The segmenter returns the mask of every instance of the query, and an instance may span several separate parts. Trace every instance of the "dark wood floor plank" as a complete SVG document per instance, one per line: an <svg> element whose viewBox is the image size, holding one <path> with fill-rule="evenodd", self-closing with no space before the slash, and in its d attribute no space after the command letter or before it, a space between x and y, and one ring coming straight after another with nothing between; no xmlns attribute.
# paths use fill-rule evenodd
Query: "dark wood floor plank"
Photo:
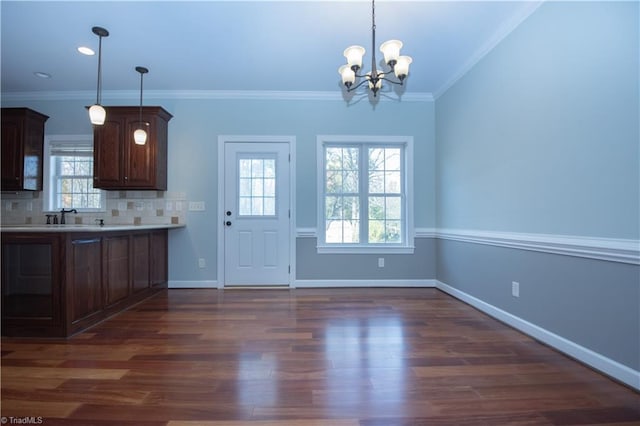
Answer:
<svg viewBox="0 0 640 426"><path fill-rule="evenodd" d="M541 344L437 290L433 289L194 290L167 290L81 334L68 339L2 339L2 416L42 416L47 425L229 426L297 426L536 425L597 424L640 425L640 394Z"/></svg>

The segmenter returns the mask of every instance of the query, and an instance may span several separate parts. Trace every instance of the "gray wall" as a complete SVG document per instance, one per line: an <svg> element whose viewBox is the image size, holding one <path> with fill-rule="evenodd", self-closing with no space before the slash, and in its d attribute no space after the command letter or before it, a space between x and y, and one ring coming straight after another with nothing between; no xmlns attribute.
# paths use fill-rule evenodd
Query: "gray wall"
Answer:
<svg viewBox="0 0 640 426"><path fill-rule="evenodd" d="M500 308L516 316L636 370L640 370L640 317L639 304L640 300L639 269L636 265L567 256L464 242L438 240L436 255L438 280L448 284L487 303ZM517 281L520 285L520 298L511 297L511 281Z"/></svg>
<svg viewBox="0 0 640 426"><path fill-rule="evenodd" d="M437 228L518 234L570 235L579 237L622 239L637 243L640 222L639 201L639 6L638 2L546 2L436 102ZM439 240L436 255L438 280L494 306L639 371L640 367L640 272L637 265L498 247L474 243ZM518 281L522 288L520 298L511 297L511 281Z"/></svg>
<svg viewBox="0 0 640 426"><path fill-rule="evenodd" d="M436 265L435 238L415 238L415 250L412 255L402 254L355 254L351 255L337 254L317 254L316 243L316 238L297 238L297 280L384 280L388 281L399 280L413 280L422 281L436 279ZM384 268L378 267L378 258L384 258Z"/></svg>

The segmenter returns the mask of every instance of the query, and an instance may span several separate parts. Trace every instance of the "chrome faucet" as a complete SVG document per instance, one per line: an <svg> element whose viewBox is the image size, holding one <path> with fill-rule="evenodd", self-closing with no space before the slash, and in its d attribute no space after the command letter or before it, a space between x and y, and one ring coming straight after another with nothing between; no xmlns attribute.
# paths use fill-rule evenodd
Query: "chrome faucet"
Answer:
<svg viewBox="0 0 640 426"><path fill-rule="evenodd" d="M61 213L60 225L61 224L66 224L65 215L67 213L73 213L77 214L77 210L76 209L72 209L66 210L63 208L60 213Z"/></svg>

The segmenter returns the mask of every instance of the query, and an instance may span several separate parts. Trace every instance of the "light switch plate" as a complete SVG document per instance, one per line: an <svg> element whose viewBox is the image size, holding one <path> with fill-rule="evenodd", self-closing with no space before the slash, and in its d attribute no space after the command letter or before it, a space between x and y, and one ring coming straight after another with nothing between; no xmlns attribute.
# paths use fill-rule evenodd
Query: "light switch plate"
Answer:
<svg viewBox="0 0 640 426"><path fill-rule="evenodd" d="M188 210L191 211L205 211L205 202L203 201L190 201L188 205Z"/></svg>

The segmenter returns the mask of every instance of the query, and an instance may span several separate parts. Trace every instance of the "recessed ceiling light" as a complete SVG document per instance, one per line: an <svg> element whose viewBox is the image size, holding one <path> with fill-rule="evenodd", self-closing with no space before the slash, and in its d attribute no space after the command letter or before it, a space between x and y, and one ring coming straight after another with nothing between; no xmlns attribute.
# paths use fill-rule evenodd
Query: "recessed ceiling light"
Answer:
<svg viewBox="0 0 640 426"><path fill-rule="evenodd" d="M47 79L51 78L51 75L47 73L43 72L34 72L33 74L38 77L40 78Z"/></svg>
<svg viewBox="0 0 640 426"><path fill-rule="evenodd" d="M95 51L88 47L84 46L81 46L76 49L82 54L90 56L95 55Z"/></svg>

